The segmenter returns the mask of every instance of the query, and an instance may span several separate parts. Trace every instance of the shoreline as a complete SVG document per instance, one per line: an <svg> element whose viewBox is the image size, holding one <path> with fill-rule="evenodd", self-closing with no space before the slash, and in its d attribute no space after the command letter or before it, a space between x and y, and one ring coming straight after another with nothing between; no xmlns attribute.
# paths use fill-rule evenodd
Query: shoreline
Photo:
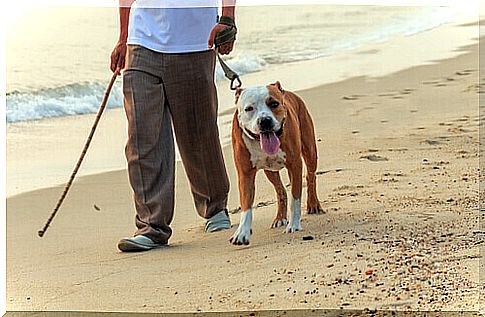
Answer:
<svg viewBox="0 0 485 317"><path fill-rule="evenodd" d="M279 80L285 89L299 91L362 76L370 78L379 78L414 66L428 64L455 57L461 53L459 49L477 42L470 31L475 26L469 17L452 24L448 24L410 36L402 36L383 43L368 45L327 58L277 65L261 72L246 74L243 79L245 87L263 85ZM66 182L76 162L96 114L79 115L7 124L6 132L7 142L7 197L12 197L16 195L38 189L60 185ZM123 150L126 139L126 126L123 108L106 109L87 155L79 172L79 176L83 176L125 169L126 163ZM233 92L227 89L228 81L218 82L219 106L219 126L222 146L230 145L230 134L233 110ZM405 59L396 58L400 53L401 47L423 47L411 51ZM31 155L37 156L36 162L32 162ZM443 46L430 45L433 41Z"/></svg>

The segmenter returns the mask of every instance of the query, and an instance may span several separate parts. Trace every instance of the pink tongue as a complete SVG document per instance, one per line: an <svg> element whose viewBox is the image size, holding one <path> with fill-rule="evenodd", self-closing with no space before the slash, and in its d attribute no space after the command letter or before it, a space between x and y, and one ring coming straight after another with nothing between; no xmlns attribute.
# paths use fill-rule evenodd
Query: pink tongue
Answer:
<svg viewBox="0 0 485 317"><path fill-rule="evenodd" d="M279 149L280 145L280 141L278 137L276 136L274 132L270 132L272 133L261 133L260 136L260 144L261 148L266 154L270 155L274 155Z"/></svg>

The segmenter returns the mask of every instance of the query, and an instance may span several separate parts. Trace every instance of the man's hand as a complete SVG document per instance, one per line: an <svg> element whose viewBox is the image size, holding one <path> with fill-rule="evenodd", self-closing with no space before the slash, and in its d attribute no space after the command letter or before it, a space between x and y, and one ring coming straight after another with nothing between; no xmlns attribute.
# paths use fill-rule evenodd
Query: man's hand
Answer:
<svg viewBox="0 0 485 317"><path fill-rule="evenodd" d="M125 59L127 47L126 41L121 41L121 40L117 42L117 43L111 54L111 61L110 68L112 72L116 72L119 75L121 75L121 71L125 66Z"/></svg>
<svg viewBox="0 0 485 317"><path fill-rule="evenodd" d="M208 42L208 48L212 48L214 45L214 40L217 34L222 31L228 28L230 28L230 26L225 25L221 24L217 24L211 31ZM226 42L219 46L219 53L223 55L229 54L233 49L234 44L234 40L230 42Z"/></svg>
<svg viewBox="0 0 485 317"><path fill-rule="evenodd" d="M119 6L120 28L120 34L119 39L116 45L111 54L111 59L110 68L112 72L116 72L117 75L121 75L121 70L123 70L125 66L125 58L127 49L127 45L128 29L131 6L134 0L119 0Z"/></svg>

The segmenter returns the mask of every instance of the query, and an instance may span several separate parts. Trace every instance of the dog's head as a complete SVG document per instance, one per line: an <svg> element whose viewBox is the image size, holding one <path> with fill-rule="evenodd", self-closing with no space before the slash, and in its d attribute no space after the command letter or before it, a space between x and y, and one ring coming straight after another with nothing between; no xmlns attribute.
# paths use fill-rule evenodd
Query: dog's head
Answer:
<svg viewBox="0 0 485 317"><path fill-rule="evenodd" d="M272 155L278 151L280 144L278 136L281 131L287 112L284 100L284 92L279 82L265 86L244 89L238 88L236 91L236 104L238 112L238 119L240 127L249 135L253 138L260 140L261 147L267 154Z"/></svg>

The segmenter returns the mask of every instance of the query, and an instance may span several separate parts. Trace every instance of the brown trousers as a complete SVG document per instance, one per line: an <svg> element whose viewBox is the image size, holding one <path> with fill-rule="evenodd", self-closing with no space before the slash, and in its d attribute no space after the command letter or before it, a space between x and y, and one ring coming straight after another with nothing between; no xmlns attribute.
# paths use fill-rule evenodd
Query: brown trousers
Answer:
<svg viewBox="0 0 485 317"><path fill-rule="evenodd" d="M172 125L182 159L191 187L196 209L200 216L208 219L226 207L229 185L221 148L217 123L217 94L214 82L215 52L211 50L200 52L177 54L158 53L137 45L129 45L123 79L124 106L128 122L128 139L125 150L128 166L129 179L134 193L137 229L135 235L144 235L159 243L167 243L172 231L169 225L173 219L174 205L175 153Z"/></svg>

